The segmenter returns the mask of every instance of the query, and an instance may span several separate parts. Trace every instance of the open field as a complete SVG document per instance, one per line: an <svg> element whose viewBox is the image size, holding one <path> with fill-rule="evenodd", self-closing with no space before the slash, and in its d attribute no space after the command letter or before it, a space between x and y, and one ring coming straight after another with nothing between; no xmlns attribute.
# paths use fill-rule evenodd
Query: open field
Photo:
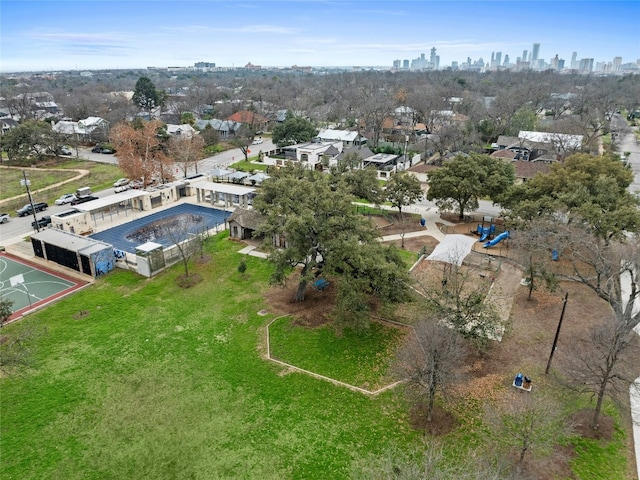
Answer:
<svg viewBox="0 0 640 480"><path fill-rule="evenodd" d="M43 165L42 168L28 170L31 183L32 196L34 201L44 201L51 204L63 194L75 192L76 189L85 186L89 186L95 191L110 188L116 179L123 176L122 172L117 166L113 165L87 161L69 160L64 160L49 166ZM22 168L10 168L0 167L3 187L0 191L0 206L3 211L14 211L28 202L27 194L24 186L19 185L22 178ZM89 171L88 175L60 186L50 187L54 184L74 177L78 175L77 169ZM14 200L4 200L17 195L22 196ZM45 188L48 190L36 193L36 190Z"/></svg>
<svg viewBox="0 0 640 480"><path fill-rule="evenodd" d="M206 246L212 261L192 266L204 281L188 289L179 288L176 281L183 271L179 265L150 280L125 271L115 271L85 290L3 329L2 334L9 337L35 326L47 327L48 333L32 343L35 367L19 376L0 379L0 405L3 478L79 478L346 478L353 459L382 452L386 446L419 447L425 426L419 415L404 402L400 388L371 397L278 366L265 360L264 326L277 315L288 312L314 326L325 325L335 289L310 292L304 304L291 304L292 290L268 286L269 264L263 260L237 254L239 244L228 241L226 233L212 238ZM510 391L512 376L519 370L532 375L536 391L556 391L557 372L562 372L563 351L605 307L579 286L566 284L571 299L553 373L548 378L542 375L561 302L560 295L536 291L534 301L528 303L524 286L517 291L506 340L492 346L487 354L468 358L468 379L460 396L438 404L452 415L453 423L438 437L451 462L475 448L482 451L490 442L482 418L482 404ZM629 479L627 420L610 405L612 440L567 437L552 459L535 463L537 478L572 478ZM289 355L300 355L305 331L309 331L314 349L306 367L364 382L372 380L368 372L349 367L345 337L330 335L318 328L296 329L295 345L282 342ZM365 342L357 355L385 352L391 359L395 344L394 335L374 335L383 345ZM412 323L420 314L421 304L416 301L390 312L382 310L378 314ZM567 409L574 411L589 405L587 400L560 397ZM236 269L242 257L248 264L243 276ZM378 371L384 363L377 359L370 368Z"/></svg>

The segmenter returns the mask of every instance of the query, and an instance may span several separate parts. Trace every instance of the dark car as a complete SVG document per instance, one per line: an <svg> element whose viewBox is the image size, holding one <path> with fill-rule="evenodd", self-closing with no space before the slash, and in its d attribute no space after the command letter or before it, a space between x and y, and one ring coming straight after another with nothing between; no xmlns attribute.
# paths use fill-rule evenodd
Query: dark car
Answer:
<svg viewBox="0 0 640 480"><path fill-rule="evenodd" d="M15 212L21 217L37 212L35 213L48 209L48 204L44 202L38 202L33 204L33 210L31 204L27 204L22 207Z"/></svg>
<svg viewBox="0 0 640 480"><path fill-rule="evenodd" d="M52 222L51 217L47 215L42 217L36 221L32 222L31 223L32 228L36 229L36 224L38 228L42 228L47 226L51 224Z"/></svg>
<svg viewBox="0 0 640 480"><path fill-rule="evenodd" d="M91 151L94 153L102 153L103 148L99 145L97 145L93 147Z"/></svg>
<svg viewBox="0 0 640 480"><path fill-rule="evenodd" d="M87 196L82 196L78 197L70 203L72 204L70 205L76 205L94 200L98 199L98 197L91 195L85 195Z"/></svg>
<svg viewBox="0 0 640 480"><path fill-rule="evenodd" d="M103 148L101 152L103 154L113 154L115 153L115 149L107 148Z"/></svg>

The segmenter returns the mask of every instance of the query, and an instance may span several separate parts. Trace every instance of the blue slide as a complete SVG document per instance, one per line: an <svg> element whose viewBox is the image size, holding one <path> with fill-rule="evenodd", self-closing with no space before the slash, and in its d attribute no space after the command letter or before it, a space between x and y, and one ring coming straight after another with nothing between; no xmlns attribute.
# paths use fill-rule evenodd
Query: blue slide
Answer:
<svg viewBox="0 0 640 480"><path fill-rule="evenodd" d="M486 240L489 235L494 233L495 229L495 225L491 224L490 227L483 227L479 224L477 230L481 236L478 242L482 242Z"/></svg>
<svg viewBox="0 0 640 480"><path fill-rule="evenodd" d="M501 241L509 237L509 233L510 232L506 231L500 234L492 240L484 244L484 248L488 248L493 246L500 242Z"/></svg>

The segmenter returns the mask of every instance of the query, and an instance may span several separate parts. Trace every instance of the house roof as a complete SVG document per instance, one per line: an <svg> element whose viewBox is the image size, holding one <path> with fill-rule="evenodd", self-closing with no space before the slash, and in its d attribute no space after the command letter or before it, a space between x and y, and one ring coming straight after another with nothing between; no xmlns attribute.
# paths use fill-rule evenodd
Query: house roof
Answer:
<svg viewBox="0 0 640 480"><path fill-rule="evenodd" d="M242 123L226 120L213 119L209 120L199 120L195 122L196 129L203 130L209 125L215 130L221 132L236 132L240 127Z"/></svg>
<svg viewBox="0 0 640 480"><path fill-rule="evenodd" d="M324 141L333 141L337 140L345 142L352 142L357 139L359 135L357 131L342 130L326 129L321 129L318 134L317 137Z"/></svg>
<svg viewBox="0 0 640 480"><path fill-rule="evenodd" d="M256 124L265 123L269 120L263 116L253 112L244 110L246 111L240 111L235 113L226 119L228 120L245 124Z"/></svg>
<svg viewBox="0 0 640 480"><path fill-rule="evenodd" d="M346 149L335 157L339 160L349 153L356 153L362 159L370 157L374 155L372 151L366 146L358 147L360 146L353 146Z"/></svg>
<svg viewBox="0 0 640 480"><path fill-rule="evenodd" d="M191 125L187 124L176 125L172 124L167 124L166 128L167 132L171 135L178 135L193 136L197 132Z"/></svg>
<svg viewBox="0 0 640 480"><path fill-rule="evenodd" d="M255 230L263 224L266 218L260 213L258 211L245 209L243 208L237 207L231 215L227 219L228 223L234 222L238 223L241 227L250 229Z"/></svg>
<svg viewBox="0 0 640 480"><path fill-rule="evenodd" d="M15 120L11 118L0 118L0 122L8 128L14 128L20 125L19 124L16 120Z"/></svg>
<svg viewBox="0 0 640 480"><path fill-rule="evenodd" d="M515 176L518 178L532 178L538 173L548 173L552 167L548 163L540 162L514 161L513 165L515 169Z"/></svg>
<svg viewBox="0 0 640 480"><path fill-rule="evenodd" d="M102 125L108 123L106 120L100 117L88 117L85 119L81 119L78 123L83 125L86 128L93 127L97 127Z"/></svg>
<svg viewBox="0 0 640 480"><path fill-rule="evenodd" d="M582 146L583 136L581 135L571 135L558 133L527 131L520 131L518 135L519 139L525 139L535 143L550 144L556 146L561 146L564 150L571 149L577 149Z"/></svg>
<svg viewBox="0 0 640 480"><path fill-rule="evenodd" d="M507 159L512 160L519 154L516 152L514 152L508 149L504 149L493 152L490 156L493 157Z"/></svg>

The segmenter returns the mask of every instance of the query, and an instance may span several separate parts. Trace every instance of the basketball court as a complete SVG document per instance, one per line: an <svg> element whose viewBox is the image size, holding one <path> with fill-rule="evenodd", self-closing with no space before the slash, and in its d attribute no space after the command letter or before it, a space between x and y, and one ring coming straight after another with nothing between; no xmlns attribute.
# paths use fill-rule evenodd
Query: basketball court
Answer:
<svg viewBox="0 0 640 480"><path fill-rule="evenodd" d="M9 320L14 320L30 310L43 306L49 303L85 286L88 282L81 281L64 274L5 253L0 253L0 299L13 301L12 309L13 313Z"/></svg>

